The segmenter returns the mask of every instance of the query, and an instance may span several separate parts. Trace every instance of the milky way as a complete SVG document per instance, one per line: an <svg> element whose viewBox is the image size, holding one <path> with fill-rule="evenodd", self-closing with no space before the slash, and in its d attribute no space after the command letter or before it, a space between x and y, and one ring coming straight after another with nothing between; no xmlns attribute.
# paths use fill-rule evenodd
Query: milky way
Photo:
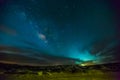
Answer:
<svg viewBox="0 0 120 80"><path fill-rule="evenodd" d="M0 9L1 13L0 14L1 19L0 20L0 49L1 55L5 54L3 59L0 60L3 61L9 61L8 57L4 57L7 55L14 55L10 57L14 60L15 57L22 56L27 57L25 58L31 58L31 64L36 62L36 64L37 64L41 63L43 59L45 61L44 62L56 64L64 64L64 59L66 59L66 62L75 64L76 62L79 63L86 61L92 61L95 63L102 63L106 62L107 63L117 61L116 55L119 55L116 50L116 49L119 45L119 41L117 36L116 38L116 33L117 21L116 23L117 17L115 20L116 14L113 7L112 9L111 6L111 2L110 2L103 0L97 1L99 0L91 0L93 1L85 0L16 0L4 0L0 1ZM19 60L20 63L29 63L30 60L28 59L28 62L25 60ZM36 61L32 61L32 59L38 60L38 62ZM62 60L57 60L58 58Z"/></svg>

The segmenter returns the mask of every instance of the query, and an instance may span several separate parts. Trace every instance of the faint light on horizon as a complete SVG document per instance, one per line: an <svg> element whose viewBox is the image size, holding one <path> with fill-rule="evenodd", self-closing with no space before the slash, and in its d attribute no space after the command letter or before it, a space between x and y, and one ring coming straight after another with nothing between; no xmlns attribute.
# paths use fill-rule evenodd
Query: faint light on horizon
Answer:
<svg viewBox="0 0 120 80"><path fill-rule="evenodd" d="M81 66L87 66L85 64L81 64Z"/></svg>

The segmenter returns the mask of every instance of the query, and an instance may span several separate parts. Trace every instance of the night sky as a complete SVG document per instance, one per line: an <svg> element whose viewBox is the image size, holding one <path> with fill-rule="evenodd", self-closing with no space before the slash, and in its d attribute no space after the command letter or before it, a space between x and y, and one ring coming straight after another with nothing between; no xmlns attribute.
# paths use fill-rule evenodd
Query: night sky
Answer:
<svg viewBox="0 0 120 80"><path fill-rule="evenodd" d="M79 63L90 61L95 64L105 63L118 62L118 56L120 56L120 53L118 52L119 44L119 19L119 6L117 0L111 1L113 0L0 0L0 62L6 62L13 63L37 65L58 64L81 64Z"/></svg>

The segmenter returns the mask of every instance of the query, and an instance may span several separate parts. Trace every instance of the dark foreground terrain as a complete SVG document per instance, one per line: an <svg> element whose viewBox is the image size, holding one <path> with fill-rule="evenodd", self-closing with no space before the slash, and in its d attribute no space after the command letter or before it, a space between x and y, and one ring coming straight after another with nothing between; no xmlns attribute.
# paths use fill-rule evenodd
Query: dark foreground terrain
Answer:
<svg viewBox="0 0 120 80"><path fill-rule="evenodd" d="M87 66L82 67L78 65L66 65L50 66L43 66L39 67L33 66L24 66L16 65L4 64L0 64L0 80L120 80L120 64L118 63L113 63L115 64L111 63L113 64L107 64L99 65L89 66L85 67Z"/></svg>

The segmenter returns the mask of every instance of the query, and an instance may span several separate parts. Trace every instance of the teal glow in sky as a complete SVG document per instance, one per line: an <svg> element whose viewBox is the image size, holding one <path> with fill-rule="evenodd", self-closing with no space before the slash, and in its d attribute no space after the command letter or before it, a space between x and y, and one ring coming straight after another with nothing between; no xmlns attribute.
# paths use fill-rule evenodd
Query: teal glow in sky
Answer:
<svg viewBox="0 0 120 80"><path fill-rule="evenodd" d="M50 63L55 62L53 63L57 63L57 60L51 60L51 57L43 57L42 55L56 56L61 58L69 58L72 63L71 59L75 61L75 60L84 61L94 61L107 62L117 60L114 58L116 58L114 54L117 54L114 47L118 44L116 44L111 46L108 46L112 43L116 43L118 42L116 36L116 22L114 10L111 7L109 1L101 0L16 0L6 0L1 3L0 10L1 11L0 16L1 17L0 22L0 52L9 51L14 53L14 55L20 56L24 56L30 58L37 59L39 63L40 62L44 61ZM60 62L64 62L62 59ZM24 60L20 62L24 63ZM19 54L15 53L19 52ZM7 60L7 58L4 59ZM6 52L5 55L7 54ZM17 51L16 50L17 47Z"/></svg>
<svg viewBox="0 0 120 80"><path fill-rule="evenodd" d="M92 61L96 60L97 60L97 59L96 55L93 55L87 51L81 51L81 52L77 50L71 50L70 56L69 57L73 58L77 58L77 59L85 61L89 61L94 60Z"/></svg>

